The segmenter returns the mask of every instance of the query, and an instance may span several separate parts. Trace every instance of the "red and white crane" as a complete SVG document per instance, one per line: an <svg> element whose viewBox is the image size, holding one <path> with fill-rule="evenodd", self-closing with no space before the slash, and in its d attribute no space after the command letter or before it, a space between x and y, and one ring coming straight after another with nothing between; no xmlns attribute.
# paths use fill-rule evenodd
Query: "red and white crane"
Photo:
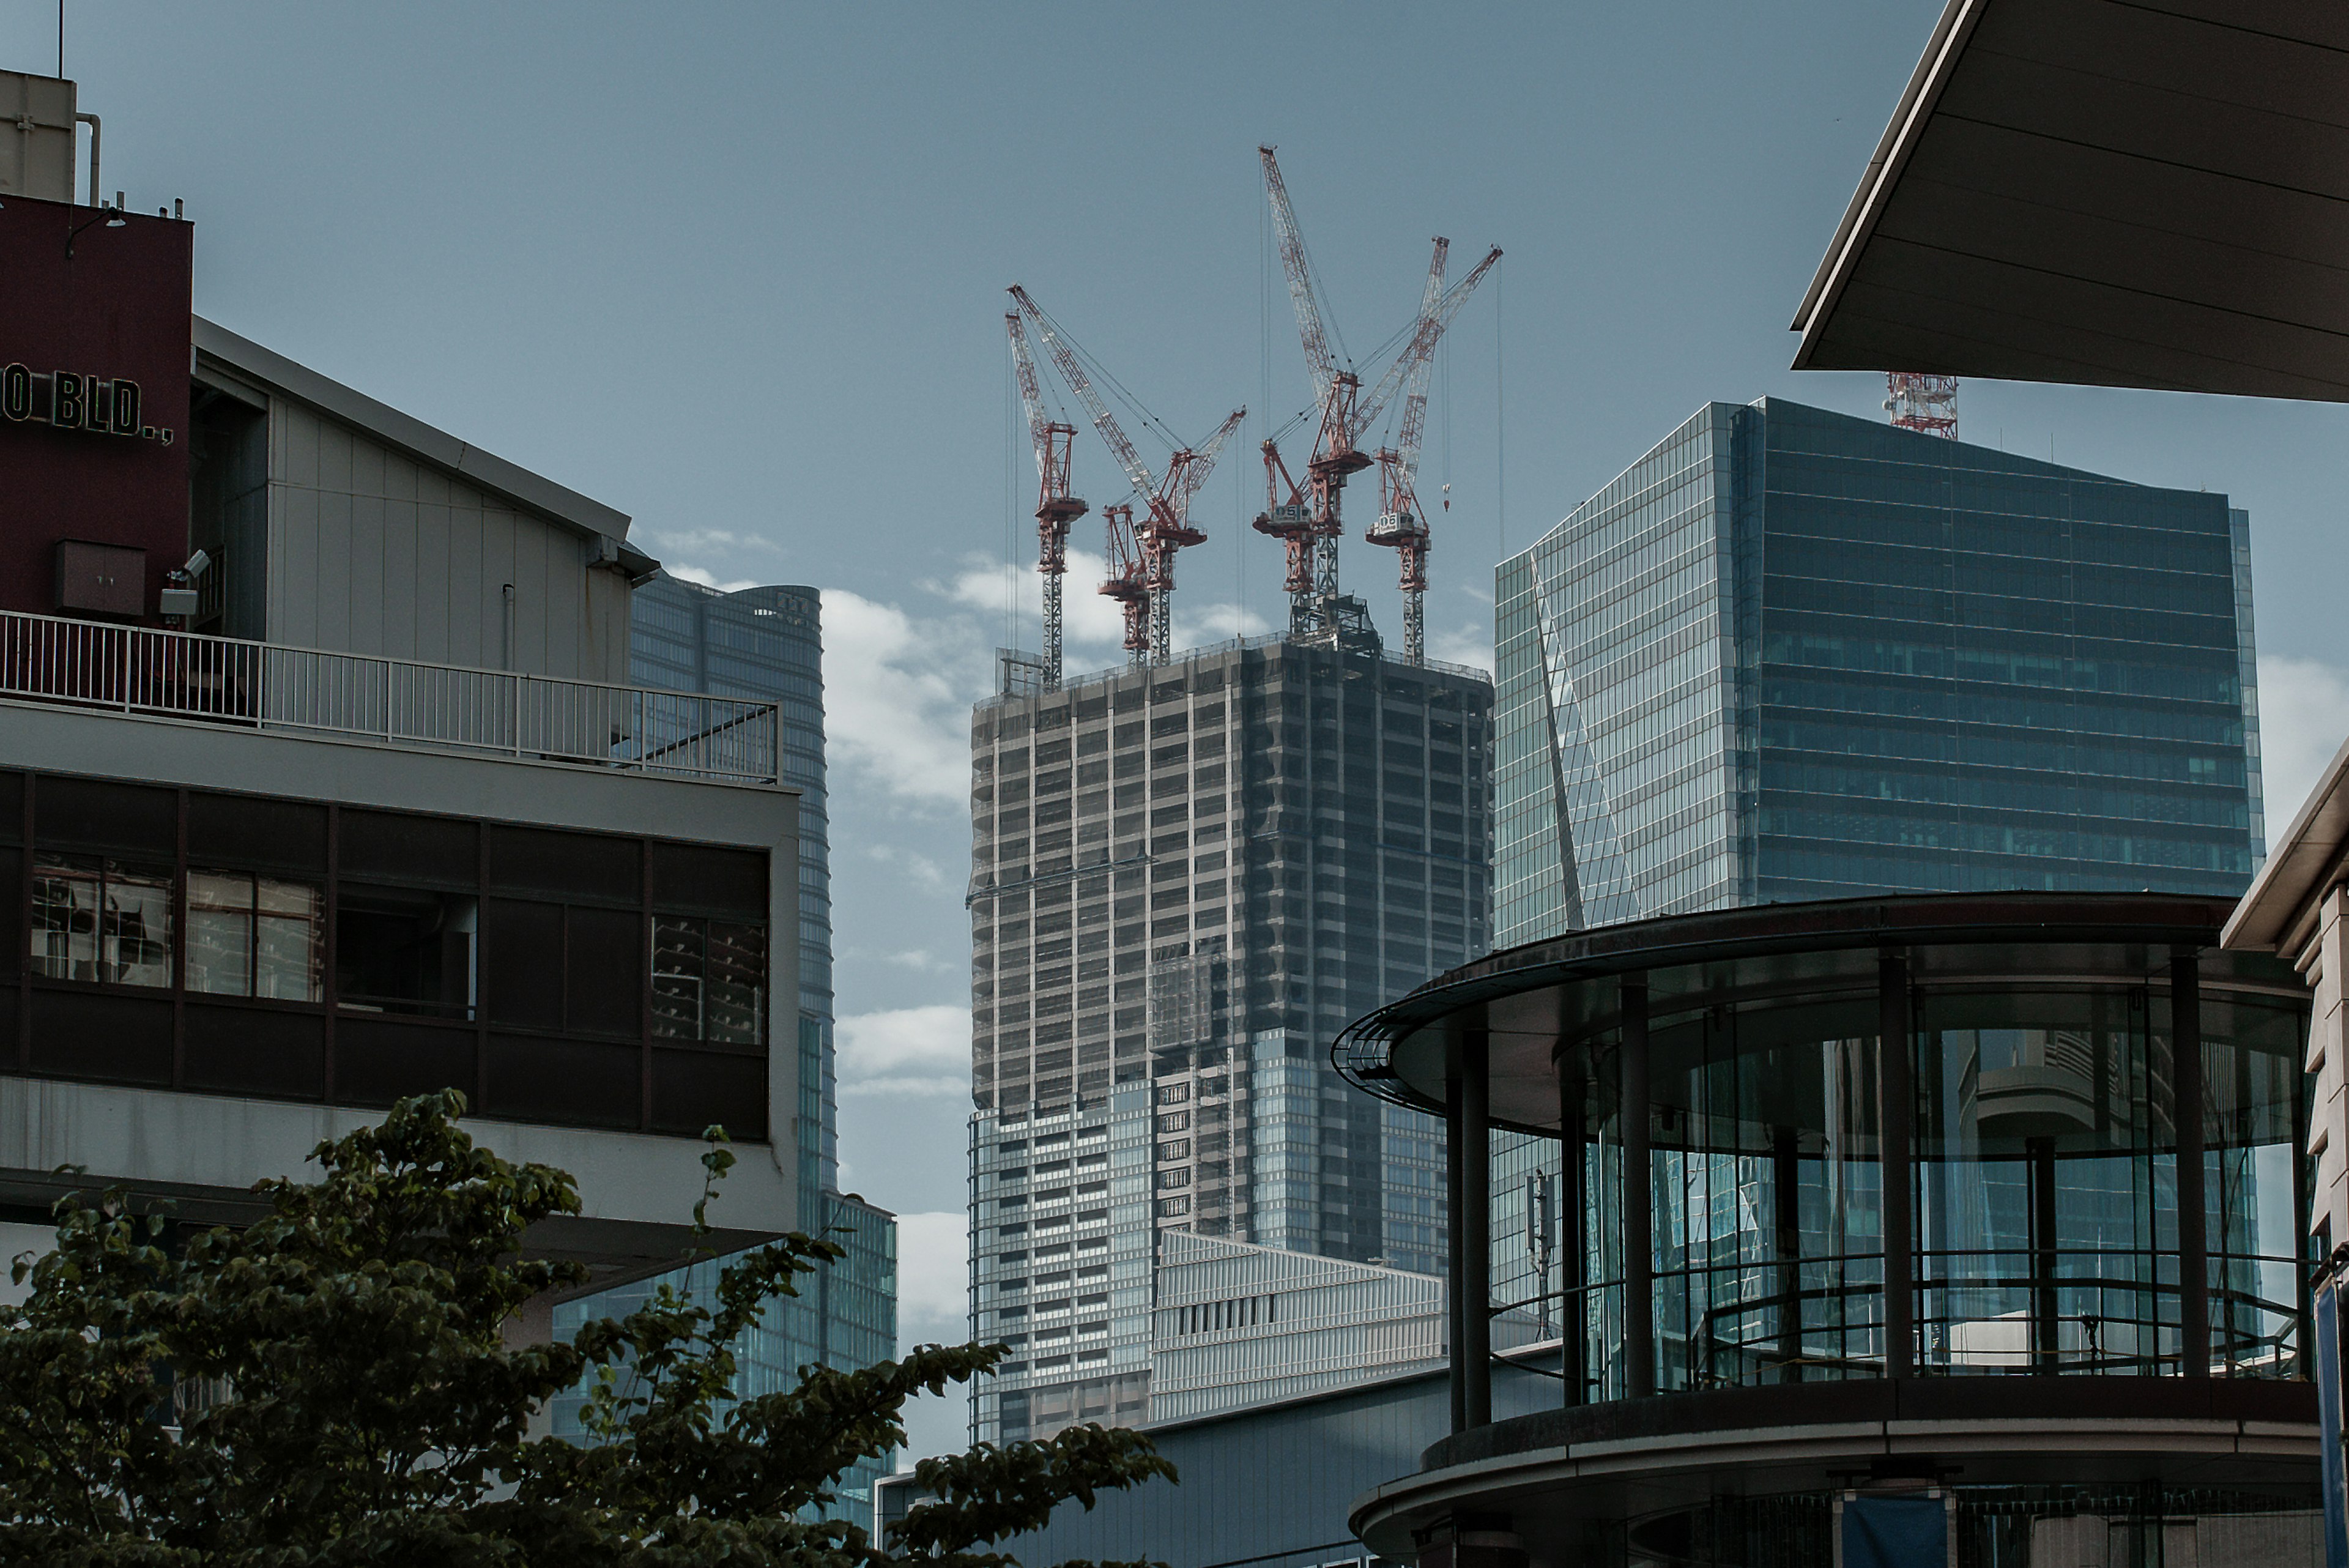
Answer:
<svg viewBox="0 0 2349 1568"><path fill-rule="evenodd" d="M1034 329L1144 504L1144 520L1134 524L1133 506L1107 507L1111 576L1100 591L1118 600L1126 614L1125 647L1138 662L1165 663L1171 656L1171 596L1174 587L1176 553L1206 540L1206 535L1189 523L1191 503L1210 474L1222 446L1246 417L1245 407L1233 411L1210 439L1196 448L1180 447L1170 456L1163 472L1154 477L1095 389L1067 338L1019 285L1009 290Z"/></svg>
<svg viewBox="0 0 2349 1568"><path fill-rule="evenodd" d="M1403 350L1366 396L1358 373L1340 366L1332 354L1300 231L1272 146L1259 146L1259 155L1286 276L1316 398L1317 432L1302 486L1290 475L1273 441L1263 446L1268 504L1252 524L1259 532L1282 539L1287 550L1291 634L1307 633L1323 623L1338 593L1338 542L1342 534L1341 496L1348 477L1383 460L1361 451L1361 434L1377 423L1394 394L1409 381L1417 401L1405 400L1405 442L1382 469L1381 522L1389 537L1372 537L1402 549L1409 642L1416 649L1423 640L1416 633L1424 586L1425 528L1408 493L1423 421L1426 370L1446 324L1501 254L1495 247L1459 286L1447 291L1442 283L1449 243L1439 237L1415 327Z"/></svg>
<svg viewBox="0 0 2349 1568"><path fill-rule="evenodd" d="M1040 551L1038 571L1042 576L1043 636L1041 682L1044 691L1057 691L1061 683L1063 628L1062 579L1066 570L1066 546L1070 524L1088 510L1086 503L1071 493L1074 426L1048 418L1037 373L1020 315L1007 311L1005 319L1040 479L1037 517Z"/></svg>
<svg viewBox="0 0 2349 1568"><path fill-rule="evenodd" d="M1415 480L1424 428L1427 383L1437 345L1450 321L1502 254L1495 246L1471 274L1447 291L1444 282L1449 240L1438 236L1424 290L1420 316L1410 342L1388 374L1404 389L1397 445L1378 451L1381 510L1364 535L1368 542L1398 549L1404 608L1404 661L1414 666L1424 663L1423 603L1430 531L1415 493Z"/></svg>

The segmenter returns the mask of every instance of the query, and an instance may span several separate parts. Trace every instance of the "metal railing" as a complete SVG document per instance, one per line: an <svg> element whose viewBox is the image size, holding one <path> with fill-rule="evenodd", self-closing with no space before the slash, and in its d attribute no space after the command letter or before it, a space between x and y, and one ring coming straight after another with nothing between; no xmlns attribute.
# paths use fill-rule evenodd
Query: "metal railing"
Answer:
<svg viewBox="0 0 2349 1568"><path fill-rule="evenodd" d="M0 697L252 728L740 783L774 783L780 778L777 704L415 661L12 612L0 612Z"/></svg>

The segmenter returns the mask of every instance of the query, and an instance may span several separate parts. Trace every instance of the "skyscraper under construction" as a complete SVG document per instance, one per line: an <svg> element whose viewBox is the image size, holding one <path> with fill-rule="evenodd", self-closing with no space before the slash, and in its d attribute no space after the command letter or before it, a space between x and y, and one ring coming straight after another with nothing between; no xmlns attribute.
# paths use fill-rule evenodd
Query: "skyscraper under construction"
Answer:
<svg viewBox="0 0 2349 1568"><path fill-rule="evenodd" d="M1351 1318L1309 1324L1297 1317L1307 1300L1423 1302L1444 1253L1441 1132L1432 1121L1347 1092L1327 1058L1331 1038L1354 1015L1489 948L1492 684L1481 671L1391 660L1354 600L1318 637L1237 641L1045 690L1008 659L1002 691L973 712L973 1333L1015 1352L975 1401L976 1435L1008 1441L1086 1419L1139 1420L1150 1408L1152 1356L1181 1350L1194 1408L1221 1376L1233 1390L1306 1389L1334 1363L1423 1357L1441 1347ZM1229 1244L1186 1250L1183 1290L1163 1293L1164 1234L1180 1231ZM1284 1321L1282 1291L1311 1275L1317 1295L1299 1288Z"/></svg>

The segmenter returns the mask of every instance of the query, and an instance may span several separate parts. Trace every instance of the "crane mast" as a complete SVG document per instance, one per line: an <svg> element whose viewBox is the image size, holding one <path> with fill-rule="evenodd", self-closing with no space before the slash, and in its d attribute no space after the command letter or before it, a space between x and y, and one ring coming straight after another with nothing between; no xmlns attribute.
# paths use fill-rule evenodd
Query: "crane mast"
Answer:
<svg viewBox="0 0 2349 1568"><path fill-rule="evenodd" d="M1071 493L1074 425L1049 420L1043 402L1039 379L1020 315L1007 311L1006 325L1039 473L1039 499L1035 514L1039 536L1039 573L1042 576L1043 623L1041 686L1050 691L1061 685L1063 633L1062 579L1066 571L1066 546L1070 524L1088 510L1085 502Z"/></svg>

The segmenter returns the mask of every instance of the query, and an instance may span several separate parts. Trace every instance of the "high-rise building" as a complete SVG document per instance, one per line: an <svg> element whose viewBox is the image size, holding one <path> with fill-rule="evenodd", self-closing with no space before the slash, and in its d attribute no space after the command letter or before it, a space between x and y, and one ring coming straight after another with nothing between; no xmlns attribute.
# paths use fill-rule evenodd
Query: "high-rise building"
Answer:
<svg viewBox="0 0 2349 1568"><path fill-rule="evenodd" d="M1495 926L1502 947L1630 919L1762 904L1905 892L2004 890L2241 892L2263 849L2247 514L2221 494L2151 487L1769 398L1747 406L1712 403L1498 572ZM1551 1272L1557 1145L1505 1132L1495 1137L1493 1270L1504 1300L1527 1295Z"/></svg>
<svg viewBox="0 0 2349 1568"><path fill-rule="evenodd" d="M1615 920L1753 904L1878 893L2000 889L2241 891L2263 848L2247 516L2220 493L2159 489L1768 398L1747 406L1711 403L1499 572L1496 927L1504 946Z"/></svg>
<svg viewBox="0 0 2349 1568"><path fill-rule="evenodd" d="M638 586L631 602L630 672L644 686L773 703L778 713L780 775L800 792L798 1051L799 1207L807 1231L829 1231L848 1255L801 1280L801 1295L770 1303L766 1315L738 1347L737 1395L750 1397L794 1387L802 1365L862 1367L896 1354L895 1217L839 1189L834 1010L820 592L810 586L768 586L725 592L661 574ZM564 1320L626 1313L663 1281L654 1279L564 1307ZM836 1512L844 1519L867 1516L871 1483L889 1467L877 1460L843 1479ZM680 1288L706 1290L715 1284L716 1262L664 1276ZM576 1396L557 1403L558 1430L576 1428Z"/></svg>
<svg viewBox="0 0 2349 1568"><path fill-rule="evenodd" d="M1352 1012L1485 950L1489 942L1487 788L1492 689L1481 671L1391 661L1354 604L1339 632L1318 639L1253 639L1040 690L1013 681L973 713L974 1123L971 1213L974 1334L1012 1344L1016 1355L974 1401L977 1434L1005 1440L1147 1408L1157 1236L1178 1231L1429 1276L1442 1272L1441 1134L1427 1119L1349 1095L1326 1057L1328 1044Z"/></svg>

